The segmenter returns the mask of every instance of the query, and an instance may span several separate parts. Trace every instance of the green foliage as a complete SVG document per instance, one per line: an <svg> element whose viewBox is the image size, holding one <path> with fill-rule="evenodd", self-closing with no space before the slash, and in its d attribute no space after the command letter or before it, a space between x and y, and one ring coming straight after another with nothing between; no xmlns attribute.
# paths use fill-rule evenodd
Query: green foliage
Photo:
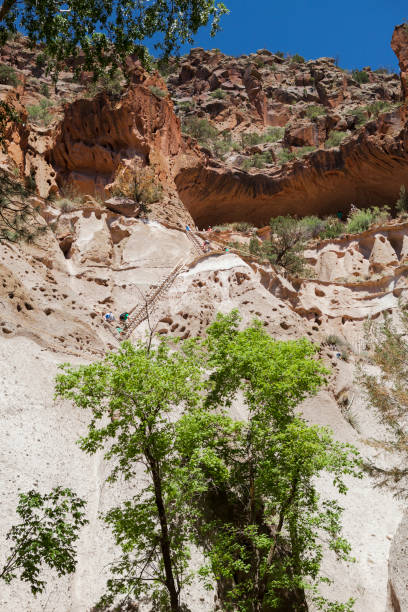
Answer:
<svg viewBox="0 0 408 612"><path fill-rule="evenodd" d="M109 70L99 75L87 85L86 94L89 97L94 97L102 93L103 93L113 100L118 100L122 94L124 77L122 71L118 68L113 70Z"/></svg>
<svg viewBox="0 0 408 612"><path fill-rule="evenodd" d="M192 100L185 100L181 101L176 101L177 108L181 110L185 110L187 111L193 109L195 105L195 102Z"/></svg>
<svg viewBox="0 0 408 612"><path fill-rule="evenodd" d="M183 132L198 140L199 143L203 145L207 144L209 140L215 139L218 135L218 131L207 119L203 118L201 119L197 117L188 117L183 120L182 127Z"/></svg>
<svg viewBox="0 0 408 612"><path fill-rule="evenodd" d="M16 2L7 2L2 5L2 21L0 29L0 47L4 45L12 31L23 30L32 45L40 44L43 49L42 55L47 58L47 71L52 73L53 81L57 80L59 72L65 69L68 60L75 68L77 75L84 70L92 72L96 78L119 67L127 69L126 59L131 55L140 60L147 69L151 69L152 63L145 42L155 39L155 48L162 59L166 60L184 44L192 44L194 38L200 28L210 25L211 37L218 31L221 17L229 12L224 4L215 0L175 0L170 3L162 0L130 0L124 5L122 0L80 0L67 9L64 0L39 0L35 2L31 1L18 7ZM0 134L0 141L4 141L4 130Z"/></svg>
<svg viewBox="0 0 408 612"><path fill-rule="evenodd" d="M328 217L325 221L324 229L320 233L320 237L323 239L332 239L336 238L345 232L345 225L341 220L336 217Z"/></svg>
<svg viewBox="0 0 408 612"><path fill-rule="evenodd" d="M39 209L31 204L29 198L35 194L35 181L32 176L27 177L25 185L15 177L10 176L4 169L0 169L0 241L17 242L23 241L27 242L31 242L38 236L46 231L46 225L42 223L42 219L39 215Z"/></svg>
<svg viewBox="0 0 408 612"><path fill-rule="evenodd" d="M281 267L290 274L296 276L303 274L305 271L305 262L303 256L303 252L307 238L310 236L304 222L300 221L289 216L279 216L270 220L271 234L271 239L259 243L256 239L250 241L250 252L260 257L265 258L273 264Z"/></svg>
<svg viewBox="0 0 408 612"><path fill-rule="evenodd" d="M48 110L54 105L53 102L43 97L38 105L32 105L27 107L29 121L33 122L46 127L51 123L53 119L53 115Z"/></svg>
<svg viewBox="0 0 408 612"><path fill-rule="evenodd" d="M167 91L161 89L161 88L154 86L150 86L150 92L157 97L161 99L166 98L168 94L167 95Z"/></svg>
<svg viewBox="0 0 408 612"><path fill-rule="evenodd" d="M382 222L388 219L389 215L389 206L385 206L380 209L379 207L375 207L363 209L357 209L351 213L345 230L349 233L360 233L367 230L373 224Z"/></svg>
<svg viewBox="0 0 408 612"><path fill-rule="evenodd" d="M300 225L304 228L306 233L308 237L313 238L318 236L324 229L326 224L324 220L316 216L305 216L300 221Z"/></svg>
<svg viewBox="0 0 408 612"><path fill-rule="evenodd" d="M326 110L323 106L317 105L309 105L306 110L305 115L310 119L314 119L320 116L325 116L326 114Z"/></svg>
<svg viewBox="0 0 408 612"><path fill-rule="evenodd" d="M408 447L406 429L406 419L408 412L407 378L408 348L407 336L408 330L408 316L406 304L400 303L399 320L397 324L393 324L389 316L385 316L381 324L370 320L366 326L366 336L367 344L370 348L371 363L376 366L378 374L369 374L360 369L359 381L365 390L368 401L388 433L385 439L376 440L376 445L389 453L394 453L394 460L383 462L374 459L368 466L369 473L378 480L380 486L387 486L399 497L407 498L408 492Z"/></svg>
<svg viewBox="0 0 408 612"><path fill-rule="evenodd" d="M271 143L281 140L284 134L285 129L282 127L271 127L260 134L255 132L242 134L241 137L241 142L243 147L252 146L256 145L270 142Z"/></svg>
<svg viewBox="0 0 408 612"><path fill-rule="evenodd" d="M265 167L265 165L273 163L273 159L272 154L268 151L262 153L257 153L247 158L242 162L241 167L242 169L247 170L253 168L261 169Z"/></svg>
<svg viewBox="0 0 408 612"><path fill-rule="evenodd" d="M401 185L399 193L399 197L397 201L396 202L395 207L398 213L401 214L408 212L408 194L405 185Z"/></svg>
<svg viewBox="0 0 408 612"><path fill-rule="evenodd" d="M4 64L0 64L0 83L8 85L17 86L19 81L18 80L17 74L15 70L12 66Z"/></svg>
<svg viewBox="0 0 408 612"><path fill-rule="evenodd" d="M283 164L287 163L296 159L296 153L285 149L284 149L277 155L278 161L282 164Z"/></svg>
<svg viewBox="0 0 408 612"><path fill-rule="evenodd" d="M282 58L282 60L285 56L284 52L280 51L276 51L275 54L276 56Z"/></svg>
<svg viewBox="0 0 408 612"><path fill-rule="evenodd" d="M377 118L379 114L388 110L392 108L392 104L388 103L390 102L379 100L377 100L372 103L366 106L365 108L367 112L371 115Z"/></svg>
<svg viewBox="0 0 408 612"><path fill-rule="evenodd" d="M50 97L50 93L49 88L47 83L42 83L40 87L40 91L41 95L47 98L49 98Z"/></svg>
<svg viewBox="0 0 408 612"><path fill-rule="evenodd" d="M298 157L298 156L302 157L316 150L316 146L302 146L304 147L299 147L296 152L296 156Z"/></svg>
<svg viewBox="0 0 408 612"><path fill-rule="evenodd" d="M325 148L330 149L328 148L338 147L347 135L347 132L336 131L332 130L329 134L328 138L325 142Z"/></svg>
<svg viewBox="0 0 408 612"><path fill-rule="evenodd" d="M219 88L213 91L209 94L212 98L222 100L220 99L224 99L226 96L226 92L223 90Z"/></svg>
<svg viewBox="0 0 408 612"><path fill-rule="evenodd" d="M304 57L298 54L294 54L291 58L291 63L296 63L300 64L301 63L305 63L305 61Z"/></svg>
<svg viewBox="0 0 408 612"><path fill-rule="evenodd" d="M352 71L352 78L357 82L360 84L364 84L369 82L369 76L366 71L356 69Z"/></svg>
<svg viewBox="0 0 408 612"><path fill-rule="evenodd" d="M103 361L75 368L65 365L56 382L56 394L88 412L90 420L87 434L80 440L80 447L90 455L101 451L112 466L108 481L137 480L140 492L107 511L103 520L110 527L122 555L111 567L112 573L101 606L121 606L124 601L139 601L145 594L155 609L181 611L180 590L192 580L188 567L191 543L201 547L207 560L199 573L209 588L217 580L223 609L247 612L269 608L303 609L306 588L322 609L351 609L351 604L330 603L318 593L322 555L321 533L339 559L349 559L349 545L341 535L341 508L336 501L319 497L315 481L326 472L341 495L347 491L343 476L359 474L359 459L354 448L334 442L328 429L310 426L296 414L298 404L318 391L329 372L315 358L316 348L306 340L279 342L270 337L259 320L240 332L238 312L227 315L220 315L208 329L206 340L187 340L174 347L161 338L153 349L151 337L146 344L124 342L118 352L107 354ZM244 400L250 418L244 422L236 421L225 412L239 394Z"/></svg>
<svg viewBox="0 0 408 612"><path fill-rule="evenodd" d="M252 223L241 221L243 222L237 222L232 224L233 229L236 231L245 233L253 229L254 227Z"/></svg>
<svg viewBox="0 0 408 612"><path fill-rule="evenodd" d="M45 581L40 578L43 564L56 571L59 576L74 573L76 565L76 551L74 545L77 539L81 527L87 523L84 511L85 501L79 498L69 489L64 489L57 487L47 494L42 494L35 490L19 494L19 500L16 511L22 522L12 527L7 534L6 539L11 542L10 551L3 568L0 569L0 578L8 583L19 576L20 580L28 583L34 595L43 591L45 587Z"/></svg>
<svg viewBox="0 0 408 612"><path fill-rule="evenodd" d="M347 110L347 114L352 115L356 117L356 126L360 126L364 125L367 121L367 116L365 110L361 107L357 107L359 108L352 109L348 111Z"/></svg>

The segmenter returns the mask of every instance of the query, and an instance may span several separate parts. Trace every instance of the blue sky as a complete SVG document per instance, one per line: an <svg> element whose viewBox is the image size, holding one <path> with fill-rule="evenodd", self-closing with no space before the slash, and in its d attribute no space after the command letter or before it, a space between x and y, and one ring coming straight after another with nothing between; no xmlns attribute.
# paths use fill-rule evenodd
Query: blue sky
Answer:
<svg viewBox="0 0 408 612"><path fill-rule="evenodd" d="M344 0L340 2L331 2L326 0L249 0L223 0L231 12L222 20L222 31L211 40L206 30L199 31L195 46L201 46L205 48L218 48L226 54L235 55L247 54L262 48L300 54L309 59L325 56L334 57L338 56L340 67L351 69L369 66L376 68L383 65L398 70L398 63L390 46L390 42L394 26L408 19L408 2L401 0Z"/></svg>

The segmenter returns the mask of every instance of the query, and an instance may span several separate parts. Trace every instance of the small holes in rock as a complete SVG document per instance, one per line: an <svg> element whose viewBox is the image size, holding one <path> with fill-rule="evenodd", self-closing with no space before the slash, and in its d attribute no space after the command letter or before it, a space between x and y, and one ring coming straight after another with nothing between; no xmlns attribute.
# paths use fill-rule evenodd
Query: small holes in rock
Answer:
<svg viewBox="0 0 408 612"><path fill-rule="evenodd" d="M22 308L20 304L17 304L17 311L20 312L21 312Z"/></svg>
<svg viewBox="0 0 408 612"><path fill-rule="evenodd" d="M46 308L44 311L44 313L48 316L54 311L50 308Z"/></svg>
<svg viewBox="0 0 408 612"><path fill-rule="evenodd" d="M29 310L33 310L33 306L30 304L26 302L25 301L25 305L24 303L26 309Z"/></svg>

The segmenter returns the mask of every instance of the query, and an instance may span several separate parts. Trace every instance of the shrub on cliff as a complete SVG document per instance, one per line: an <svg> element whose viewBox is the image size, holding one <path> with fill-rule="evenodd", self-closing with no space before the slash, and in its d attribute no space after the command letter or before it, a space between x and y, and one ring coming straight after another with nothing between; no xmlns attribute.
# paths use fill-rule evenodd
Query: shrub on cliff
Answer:
<svg viewBox="0 0 408 612"><path fill-rule="evenodd" d="M322 116L326 115L326 110L323 106L319 105L312 105L308 106L305 112L306 116L310 119L314 119L320 116Z"/></svg>
<svg viewBox="0 0 408 612"><path fill-rule="evenodd" d="M333 216L329 216L329 217L325 219L325 223L324 228L320 233L320 237L323 239L333 239L345 233L345 224L338 218Z"/></svg>
<svg viewBox="0 0 408 612"><path fill-rule="evenodd" d="M38 105L32 105L27 107L28 119L30 121L46 127L51 123L53 119L53 115L48 111L54 104L53 102L45 98L43 98Z"/></svg>
<svg viewBox="0 0 408 612"><path fill-rule="evenodd" d="M209 94L212 98L220 100L225 98L226 96L226 92L223 90L219 88L213 91Z"/></svg>
<svg viewBox="0 0 408 612"><path fill-rule="evenodd" d="M296 63L300 64L301 63L305 63L305 61L304 57L298 54L294 54L290 59L291 63Z"/></svg>
<svg viewBox="0 0 408 612"><path fill-rule="evenodd" d="M273 159L272 154L268 151L262 153L257 153L252 156L247 158L242 162L241 167L242 169L247 170L253 168L261 169L265 167L265 165L273 163Z"/></svg>
<svg viewBox="0 0 408 612"><path fill-rule="evenodd" d="M401 185L399 193L399 197L397 201L396 202L395 207L397 211L399 214L403 214L408 212L408 194L405 185Z"/></svg>
<svg viewBox="0 0 408 612"><path fill-rule="evenodd" d="M15 69L11 66L4 64L0 64L0 83L3 84L14 86L14 87L18 85L18 78Z"/></svg>
<svg viewBox="0 0 408 612"><path fill-rule="evenodd" d="M352 212L347 223L346 230L349 233L360 233L366 231L372 224L386 221L389 217L389 212L390 210L388 206L384 206L380 209L379 207L375 207L363 209L357 209Z"/></svg>
<svg viewBox="0 0 408 612"><path fill-rule="evenodd" d="M331 131L326 141L325 142L325 148L329 149L330 148L338 147L340 145L347 135L347 132L336 131L332 130L334 131Z"/></svg>
<svg viewBox="0 0 408 612"><path fill-rule="evenodd" d="M285 149L283 149L277 156L278 161L282 164L283 164L287 163L296 159L296 153Z"/></svg>
<svg viewBox="0 0 408 612"><path fill-rule="evenodd" d="M352 78L357 82L360 84L364 84L369 82L369 76L366 71L356 69L352 71Z"/></svg>
<svg viewBox="0 0 408 612"><path fill-rule="evenodd" d="M200 144L205 145L210 141L218 136L218 131L208 120L204 118L192 117L187 117L183 120L182 127L182 131L196 139Z"/></svg>
<svg viewBox="0 0 408 612"><path fill-rule="evenodd" d="M152 86L149 88L151 93L160 99L166 98L168 94L167 93L166 91L160 88L155 86Z"/></svg>

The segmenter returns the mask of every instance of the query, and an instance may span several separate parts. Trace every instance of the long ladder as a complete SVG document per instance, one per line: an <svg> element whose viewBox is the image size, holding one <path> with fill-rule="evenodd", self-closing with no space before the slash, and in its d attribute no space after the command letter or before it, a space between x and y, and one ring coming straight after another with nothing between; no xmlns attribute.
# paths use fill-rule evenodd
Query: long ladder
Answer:
<svg viewBox="0 0 408 612"><path fill-rule="evenodd" d="M145 300L145 303L137 309L133 309L134 314L129 325L128 326L124 335L124 339L128 339L133 332L149 315L149 310L151 311L156 301L169 289L184 266L184 261L178 263L172 271L155 290L148 295Z"/></svg>
<svg viewBox="0 0 408 612"><path fill-rule="evenodd" d="M204 247L192 231L186 231L185 233L192 243L197 253L200 255L205 251Z"/></svg>

